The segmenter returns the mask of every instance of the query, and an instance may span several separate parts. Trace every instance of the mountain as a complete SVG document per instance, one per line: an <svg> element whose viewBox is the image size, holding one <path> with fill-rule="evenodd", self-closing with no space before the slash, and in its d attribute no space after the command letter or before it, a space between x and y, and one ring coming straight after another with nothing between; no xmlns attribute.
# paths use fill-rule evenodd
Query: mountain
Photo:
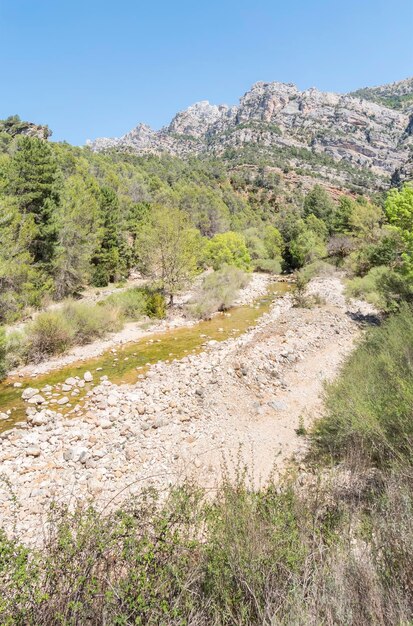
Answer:
<svg viewBox="0 0 413 626"><path fill-rule="evenodd" d="M404 80L381 86L363 88L351 93L350 95L356 97L378 103L392 109L405 111L413 113L413 78L409 78Z"/></svg>
<svg viewBox="0 0 413 626"><path fill-rule="evenodd" d="M413 112L405 105L413 83L412 79L386 86L363 90L349 94L326 93L313 88L301 91L293 84L258 82L241 98L237 106L215 105L202 101L177 114L169 125L157 131L142 123L121 138L102 138L86 142L92 150L99 151L113 148L142 154L151 153L167 153L182 157L194 155L224 158L238 164L242 163L274 165L287 172L293 170L303 176L322 178L339 186L352 184L364 188L386 187L396 171L402 171L408 162L413 144ZM391 97L404 98L402 106L396 109L375 100L383 99L385 93L389 103Z"/></svg>

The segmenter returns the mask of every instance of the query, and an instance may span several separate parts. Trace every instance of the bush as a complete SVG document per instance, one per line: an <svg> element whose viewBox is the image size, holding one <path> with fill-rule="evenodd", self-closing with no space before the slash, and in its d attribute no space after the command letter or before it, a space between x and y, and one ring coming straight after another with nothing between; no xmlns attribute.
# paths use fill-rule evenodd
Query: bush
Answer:
<svg viewBox="0 0 413 626"><path fill-rule="evenodd" d="M239 290L248 284L250 277L241 270L232 266L226 266L218 270L207 275L204 279L200 289L193 300L190 304L190 310L197 318L206 319L210 318L212 314L218 311L224 311L231 307L237 297Z"/></svg>
<svg viewBox="0 0 413 626"><path fill-rule="evenodd" d="M354 298L361 298L380 309L384 309L386 306L385 300L382 293L380 293L380 287L382 279L389 271L387 267L374 267L363 277L356 277L346 282L345 295Z"/></svg>
<svg viewBox="0 0 413 626"><path fill-rule="evenodd" d="M69 323L72 329L73 335L73 343L81 345L88 343L94 339L102 337L108 332L120 330L122 326L122 322L120 312L116 310L85 303L72 301L68 301L63 307L61 314Z"/></svg>
<svg viewBox="0 0 413 626"><path fill-rule="evenodd" d="M6 335L6 366L8 370L12 369L19 366L26 360L27 352L27 337L24 331L18 330L10 332Z"/></svg>
<svg viewBox="0 0 413 626"><path fill-rule="evenodd" d="M316 423L313 435L315 450L338 459L357 454L367 461L378 466L385 466L390 463L397 462L411 465L413 461L413 422L412 417L413 395L413 314L408 306L404 305L399 312L384 323L382 327L371 330L367 338L356 350L347 362L339 379L328 387L326 402L327 412L325 417Z"/></svg>
<svg viewBox="0 0 413 626"><path fill-rule="evenodd" d="M145 293L143 289L135 287L110 296L102 303L106 306L113 306L118 308L124 317L130 320L136 320L146 314L146 303L147 301Z"/></svg>
<svg viewBox="0 0 413 626"><path fill-rule="evenodd" d="M135 287L111 296L105 300L104 305L118 307L124 317L130 320L136 320L146 315L152 318L164 318L166 314L166 303L165 298L161 292L147 288Z"/></svg>
<svg viewBox="0 0 413 626"><path fill-rule="evenodd" d="M6 337L4 329L0 326L0 380L2 380L6 377L7 371L7 360L6 362L7 344Z"/></svg>
<svg viewBox="0 0 413 626"><path fill-rule="evenodd" d="M27 357L29 361L38 362L46 357L51 356L65 352L73 343L75 334L75 330L68 319L65 318L60 311L40 313L28 326L27 331L28 342L27 343Z"/></svg>
<svg viewBox="0 0 413 626"><path fill-rule="evenodd" d="M253 263L255 271L260 271L272 274L280 274L282 270L281 263L279 259L255 259Z"/></svg>
<svg viewBox="0 0 413 626"><path fill-rule="evenodd" d="M159 292L155 291L147 291L146 312L149 317L152 318L164 319L166 316L166 301L164 295Z"/></svg>
<svg viewBox="0 0 413 626"><path fill-rule="evenodd" d="M413 606L411 545L413 537L412 511L413 505L412 484L397 477L384 478L380 488L368 487L367 481L346 479L347 491L342 495L318 475L315 484L300 489L294 482L282 486L272 484L258 491L246 487L245 475L241 473L232 484L225 479L213 500L193 485L187 484L161 499L154 489L124 504L121 509L103 516L91 507L71 513L56 507L48 525L43 546L36 550L29 549L0 533L0 623L7 626L73 624L134 624L179 626L183 624L224 626L301 625L333 624L339 626L408 624Z"/></svg>

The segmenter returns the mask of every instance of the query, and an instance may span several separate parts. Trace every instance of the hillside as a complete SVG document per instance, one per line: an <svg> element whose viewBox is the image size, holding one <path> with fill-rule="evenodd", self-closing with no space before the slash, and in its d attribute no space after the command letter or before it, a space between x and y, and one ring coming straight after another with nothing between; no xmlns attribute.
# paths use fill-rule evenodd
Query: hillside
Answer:
<svg viewBox="0 0 413 626"><path fill-rule="evenodd" d="M237 106L213 105L207 101L199 102L176 115L168 126L156 131L142 123L119 139L100 138L87 143L92 150L99 151L115 148L141 154L151 153L160 154L165 152L182 157L191 155L217 157L233 165L243 164L277 166L284 170L298 170L301 176L314 176L338 186L358 185L362 188L372 189L387 185L392 174L408 161L412 144L412 127L409 109L397 110L377 101L370 94L373 90L345 95L322 92L312 88L301 92L292 84L258 82L243 95Z"/></svg>
<svg viewBox="0 0 413 626"><path fill-rule="evenodd" d="M374 87L367 87L357 90L349 95L376 103L397 110L403 111L409 113L413 113L413 78L408 78L403 80L380 86Z"/></svg>

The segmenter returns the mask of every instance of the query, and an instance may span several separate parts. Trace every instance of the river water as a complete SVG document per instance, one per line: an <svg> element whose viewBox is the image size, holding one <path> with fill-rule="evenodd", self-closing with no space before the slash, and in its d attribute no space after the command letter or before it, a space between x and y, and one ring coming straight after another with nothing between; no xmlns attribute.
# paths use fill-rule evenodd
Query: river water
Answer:
<svg viewBox="0 0 413 626"><path fill-rule="evenodd" d="M136 342L131 342L118 347L115 352L111 349L96 358L83 360L34 378L9 378L0 385L0 412L10 412L9 419L0 421L0 433L19 423L25 421L27 404L20 398L25 387L34 387L40 390L47 385L54 388L48 395L40 391L48 401L47 407L69 415L75 415L76 407L81 408L87 393L95 385L99 383L101 376L107 376L111 382L118 384L129 384L137 382L149 366L159 361L169 361L182 358L187 355L201 352L207 343L212 340L221 341L239 336L256 323L261 316L268 311L273 301L288 292L292 287L286 283L271 283L266 295L256 300L253 305L236 307L227 312L214 316L211 320L203 321L191 326L174 329L157 334L149 334ZM84 385L76 399L54 387L61 384L69 377L82 377L86 371L90 371L94 378L94 382ZM68 395L70 403L62 407L57 404L57 398ZM22 387L16 389L12 384L17 380L22 383Z"/></svg>

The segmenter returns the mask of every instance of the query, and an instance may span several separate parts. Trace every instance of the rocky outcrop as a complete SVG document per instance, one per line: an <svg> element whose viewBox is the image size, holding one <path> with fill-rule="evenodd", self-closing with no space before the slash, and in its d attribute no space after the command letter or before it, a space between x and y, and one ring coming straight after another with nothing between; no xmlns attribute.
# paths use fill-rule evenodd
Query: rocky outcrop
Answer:
<svg viewBox="0 0 413 626"><path fill-rule="evenodd" d="M35 123L20 120L19 116L15 115L16 116L11 116L4 120L0 120L0 132L6 133L14 137L18 135L23 135L46 140L52 135L52 131L47 127L49 126L34 124Z"/></svg>
<svg viewBox="0 0 413 626"><path fill-rule="evenodd" d="M374 176L389 178L395 170L402 167L408 159L412 140L410 111L396 110L358 96L322 92L313 88L301 92L293 84L257 82L241 99L238 106L211 105L206 101L200 102L177 114L168 126L156 131L142 124L119 139L99 139L87 144L94 150L113 148L133 151L139 154L150 152L159 154L164 152L179 156L206 154L221 156L230 152L252 147L256 154L280 155L295 167L302 167L309 171L334 170L336 163L344 171L350 169L370 171Z"/></svg>

